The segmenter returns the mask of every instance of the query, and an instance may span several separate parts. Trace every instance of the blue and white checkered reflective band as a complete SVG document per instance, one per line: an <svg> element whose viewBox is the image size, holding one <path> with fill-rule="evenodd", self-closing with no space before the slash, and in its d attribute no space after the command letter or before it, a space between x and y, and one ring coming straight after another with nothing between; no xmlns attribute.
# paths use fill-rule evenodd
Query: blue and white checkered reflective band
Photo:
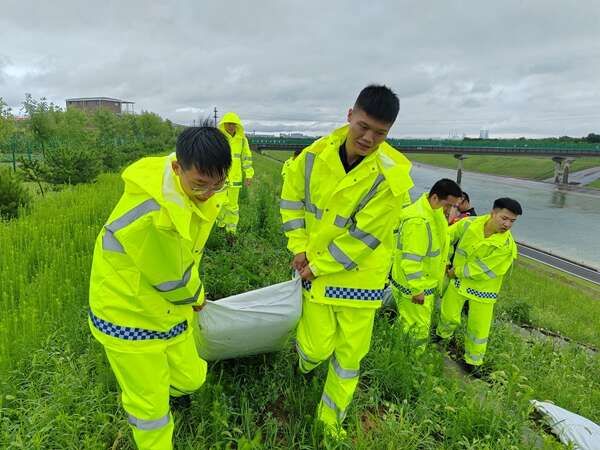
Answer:
<svg viewBox="0 0 600 450"><path fill-rule="evenodd" d="M187 321L181 322L165 332L151 330L140 328L129 327L113 324L97 317L89 309L89 316L94 326L103 333L117 338L135 341L157 339L169 339L179 335L186 331L188 326Z"/></svg>
<svg viewBox="0 0 600 450"><path fill-rule="evenodd" d="M382 300L384 293L384 289L361 289L329 286L328 286L325 289L325 297L330 298L334 298L354 300L366 300L375 301Z"/></svg>
<svg viewBox="0 0 600 450"><path fill-rule="evenodd" d="M312 285L311 281L307 280L302 280L302 285L303 289L307 290L311 290Z"/></svg>
<svg viewBox="0 0 600 450"><path fill-rule="evenodd" d="M412 296L412 293L410 289L398 283L392 278L390 276L389 280L394 287L398 289L401 293L407 296ZM436 288L428 288L423 291L424 295L427 296L435 294Z"/></svg>
<svg viewBox="0 0 600 450"><path fill-rule="evenodd" d="M466 288L466 292L472 295L474 295L480 298L489 299L497 299L497 293L482 291L477 290L470 288Z"/></svg>

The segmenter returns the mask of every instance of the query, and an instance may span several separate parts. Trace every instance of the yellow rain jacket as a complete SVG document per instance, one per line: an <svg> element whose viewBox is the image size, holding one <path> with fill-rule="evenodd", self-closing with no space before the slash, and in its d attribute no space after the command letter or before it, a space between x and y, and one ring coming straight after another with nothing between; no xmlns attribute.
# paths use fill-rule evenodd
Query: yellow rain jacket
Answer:
<svg viewBox="0 0 600 450"><path fill-rule="evenodd" d="M176 158L174 153L168 156L144 158L130 165L124 172L125 191L96 240L91 274L89 323L93 334L101 343L117 350L147 351L155 344L184 335L192 331L193 307L204 302L204 290L199 274L199 265L204 246L226 194L216 194L197 206L182 190L178 176L172 171L171 162Z"/></svg>
<svg viewBox="0 0 600 450"><path fill-rule="evenodd" d="M495 302L503 281L503 276L507 273L517 256L517 247L510 231L502 233L496 233L485 239L484 234L484 225L490 218L490 214L482 216L463 219L449 227L449 238L451 246L458 242L454 256L454 265L456 278L454 282L460 294L472 299L491 303Z"/></svg>
<svg viewBox="0 0 600 450"><path fill-rule="evenodd" d="M334 305L373 308L380 307L385 282L389 272L394 246L393 229L397 225L401 211L413 183L409 175L411 164L403 155L385 142L347 174L339 158L339 147L345 141L349 126L344 126L307 147L290 165L283 186L280 207L284 231L288 239L288 249L294 254L306 252L311 269L316 277L311 283L310 296L311 301Z"/></svg>
<svg viewBox="0 0 600 450"><path fill-rule="evenodd" d="M229 173L228 179L231 186L236 187L242 187L243 178L251 179L254 175L252 160L252 155L248 141L246 137L242 123L238 115L232 112L229 112L224 115L219 123L218 127L224 134L228 140L231 149L232 163ZM232 123L236 124L236 132L233 137L226 131L224 125L226 123Z"/></svg>
<svg viewBox="0 0 600 450"><path fill-rule="evenodd" d="M402 211L397 244L391 275L391 281L401 294L407 297L411 297L422 292L426 295L431 295L437 290L441 291L447 260L449 243L447 238L448 226L442 207L433 211L428 200L428 194L423 194L417 201Z"/></svg>

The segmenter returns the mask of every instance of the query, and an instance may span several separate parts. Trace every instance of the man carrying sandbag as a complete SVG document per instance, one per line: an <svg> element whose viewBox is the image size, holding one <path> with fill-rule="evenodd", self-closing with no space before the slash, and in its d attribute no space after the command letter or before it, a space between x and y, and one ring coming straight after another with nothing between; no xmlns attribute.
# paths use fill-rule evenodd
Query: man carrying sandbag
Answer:
<svg viewBox="0 0 600 450"><path fill-rule="evenodd" d="M194 312L204 301L204 290L199 274L199 265L204 246L221 206L226 199L226 180L231 161L229 145L225 136L217 128L205 125L186 129L178 137L175 153L168 156L142 158L122 172L126 190L96 240L91 273L89 323L93 335L104 347L109 361L122 392L122 400L138 449L172 449L173 419L170 410L170 401L180 406L189 404L189 395L205 382L207 364L198 355L192 335Z"/></svg>
<svg viewBox="0 0 600 450"><path fill-rule="evenodd" d="M289 249L294 255L292 264L304 280L303 311L297 330L297 345L300 372L307 373L329 358L328 376L317 412L318 419L323 422L327 433L336 438L343 438L345 431L340 427L358 382L360 362L369 350L375 312L380 306L394 248L393 229L397 226L402 206L407 203L408 190L414 185L409 175L411 164L403 155L384 142L399 110L399 99L388 87L372 85L362 90L347 116L348 124L310 145L290 165L283 185L280 209Z"/></svg>

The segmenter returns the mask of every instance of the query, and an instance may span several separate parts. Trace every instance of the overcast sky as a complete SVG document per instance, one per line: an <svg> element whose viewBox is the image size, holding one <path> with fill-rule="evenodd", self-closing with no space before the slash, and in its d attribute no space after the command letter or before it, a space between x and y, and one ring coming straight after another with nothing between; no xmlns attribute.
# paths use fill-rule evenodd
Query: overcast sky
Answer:
<svg viewBox="0 0 600 450"><path fill-rule="evenodd" d="M202 2L198 1L48 1L0 0L0 97L18 110L26 92L62 105L68 97L105 96L134 101L136 111L150 110L183 125L210 114L215 105L221 114L232 109L240 115L248 131L301 131L320 135L345 122L347 112L361 88L370 83L387 83L401 98L401 111L390 135L397 137L447 137L450 132L478 137L480 128L489 129L490 137L583 135L600 132L600 1L595 0L351 1L293 1L278 0Z"/></svg>

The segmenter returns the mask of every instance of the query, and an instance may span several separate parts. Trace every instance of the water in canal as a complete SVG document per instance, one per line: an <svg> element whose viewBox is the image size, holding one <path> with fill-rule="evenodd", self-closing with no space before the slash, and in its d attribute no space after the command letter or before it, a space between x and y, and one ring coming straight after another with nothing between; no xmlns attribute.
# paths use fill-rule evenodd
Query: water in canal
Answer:
<svg viewBox="0 0 600 450"><path fill-rule="evenodd" d="M462 187L469 195L473 206L479 215L489 212L494 199L501 197L510 197L519 201L523 208L524 213L513 227L513 234L516 240L600 269L600 196L586 193L558 191L552 184L520 180L463 172ZM411 190L411 199L416 200L421 193L428 190L436 180L443 177L456 179L456 171L415 164L411 173L416 186Z"/></svg>

